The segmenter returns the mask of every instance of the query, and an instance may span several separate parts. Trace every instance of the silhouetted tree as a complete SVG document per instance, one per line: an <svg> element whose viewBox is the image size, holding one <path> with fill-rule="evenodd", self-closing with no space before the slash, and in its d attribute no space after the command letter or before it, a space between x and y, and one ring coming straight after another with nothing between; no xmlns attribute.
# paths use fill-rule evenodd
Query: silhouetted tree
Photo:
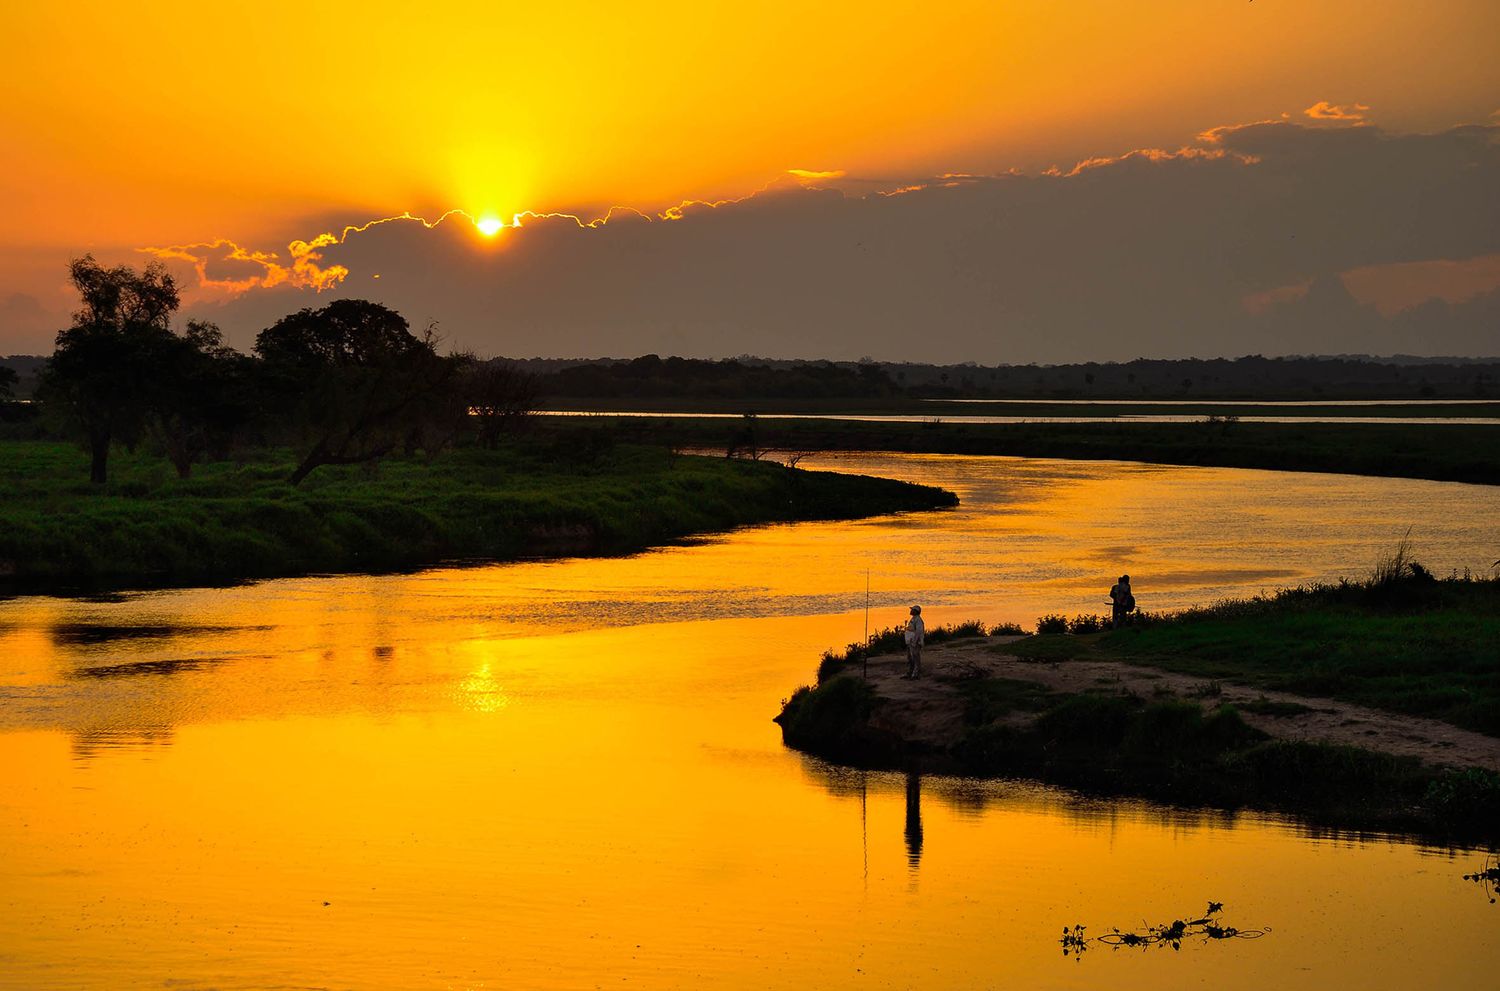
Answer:
<svg viewBox="0 0 1500 991"><path fill-rule="evenodd" d="M189 477L193 463L206 455L226 456L238 432L250 421L256 406L252 370L253 360L224 345L221 330L211 322L189 321L181 335L174 336L161 347L159 385L152 396L148 425L181 478Z"/></svg>
<svg viewBox="0 0 1500 991"><path fill-rule="evenodd" d="M162 263L152 262L139 273L127 266L106 268L87 255L70 263L68 276L82 298L82 307L74 314L72 326L58 334L55 352L46 366L39 395L46 402L65 411L82 431L91 454L91 482L103 484L107 479L107 460L112 442L136 443L149 413L163 353L173 340L169 320L180 304L176 284Z"/></svg>
<svg viewBox="0 0 1500 991"><path fill-rule="evenodd" d="M494 450L503 434L513 429L536 410L541 394L538 376L499 359L482 362L469 358L458 373L456 391L463 403L466 412L473 420L480 446Z"/></svg>
<svg viewBox="0 0 1500 991"><path fill-rule="evenodd" d="M378 459L406 440L412 423L435 393L450 385L457 364L437 355L431 330L420 338L413 335L406 320L393 310L366 300L338 300L320 309L304 309L286 317L258 335L254 351L264 360L268 381L276 393L305 452L289 480L296 485L320 465L362 463Z"/></svg>
<svg viewBox="0 0 1500 991"><path fill-rule="evenodd" d="M0 399L11 399L14 395L14 389L19 379L18 375L15 370L5 366L0 366Z"/></svg>

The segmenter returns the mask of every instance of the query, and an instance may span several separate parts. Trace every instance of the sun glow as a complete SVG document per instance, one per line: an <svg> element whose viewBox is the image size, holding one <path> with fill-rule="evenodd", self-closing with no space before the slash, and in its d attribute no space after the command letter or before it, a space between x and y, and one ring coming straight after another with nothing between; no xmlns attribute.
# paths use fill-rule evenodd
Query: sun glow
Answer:
<svg viewBox="0 0 1500 991"><path fill-rule="evenodd" d="M487 215L475 220L475 226L484 237L494 237L504 226L501 220L493 216Z"/></svg>

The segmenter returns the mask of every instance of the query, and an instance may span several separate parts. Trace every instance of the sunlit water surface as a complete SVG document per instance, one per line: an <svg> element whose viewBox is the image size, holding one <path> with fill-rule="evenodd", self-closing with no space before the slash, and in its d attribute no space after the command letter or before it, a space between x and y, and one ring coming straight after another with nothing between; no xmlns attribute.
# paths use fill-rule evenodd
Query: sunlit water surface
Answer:
<svg viewBox="0 0 1500 991"><path fill-rule="evenodd" d="M279 580L239 588L138 593L109 602L30 598L0 603L0 986L11 988L907 988L1490 988L1500 960L1500 909L1463 878L1484 856L1374 837L1318 836L1275 818L1182 812L1142 803L1092 802L1037 785L840 771L785 750L770 718L827 647L860 637L868 573L871 627L894 624L918 601L931 622L1033 620L1039 613L1099 611L1112 578L1129 570L1143 608L1164 609L1365 570L1411 526L1418 557L1438 572L1488 565L1500 543L1500 489L1410 480L1014 459L872 455L803 462L943 484L963 497L960 510L858 522L764 527L626 559L537 562L385 576ZM1263 939L1062 957L1057 939L1064 924L1131 927L1200 910L1209 899L1225 902L1230 923L1273 930Z"/></svg>

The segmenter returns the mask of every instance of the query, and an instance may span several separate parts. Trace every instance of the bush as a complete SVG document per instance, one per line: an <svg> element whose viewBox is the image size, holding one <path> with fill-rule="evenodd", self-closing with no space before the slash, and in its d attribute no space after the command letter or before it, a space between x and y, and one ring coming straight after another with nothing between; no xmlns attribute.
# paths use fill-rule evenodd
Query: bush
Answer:
<svg viewBox="0 0 1500 991"><path fill-rule="evenodd" d="M801 687L789 699L775 721L781 725L785 742L793 746L836 759L862 756L866 724L875 704L874 692L864 681L852 677L836 677L816 687Z"/></svg>
<svg viewBox="0 0 1500 991"><path fill-rule="evenodd" d="M1500 818L1500 774L1479 768L1449 769L1429 785L1422 804L1444 821L1465 823L1492 822Z"/></svg>
<svg viewBox="0 0 1500 991"><path fill-rule="evenodd" d="M935 644L957 639L981 637L986 635L986 629L981 622L972 620L953 625L938 627L927 631L924 638L927 644Z"/></svg>
<svg viewBox="0 0 1500 991"><path fill-rule="evenodd" d="M1004 622L991 627L988 634L990 636L1022 636L1026 635L1026 631L1019 624L1012 622Z"/></svg>
<svg viewBox="0 0 1500 991"><path fill-rule="evenodd" d="M1036 631L1038 635L1054 634L1065 634L1068 630L1068 621L1065 616L1054 614L1049 614L1038 618Z"/></svg>
<svg viewBox="0 0 1500 991"><path fill-rule="evenodd" d="M840 655L831 650L826 650L821 658L817 674L817 683L821 684L840 673L851 660L848 654Z"/></svg>
<svg viewBox="0 0 1500 991"><path fill-rule="evenodd" d="M1096 633L1106 628L1105 620L1101 616L1090 614L1076 616L1068 621L1068 632L1075 635L1082 635Z"/></svg>

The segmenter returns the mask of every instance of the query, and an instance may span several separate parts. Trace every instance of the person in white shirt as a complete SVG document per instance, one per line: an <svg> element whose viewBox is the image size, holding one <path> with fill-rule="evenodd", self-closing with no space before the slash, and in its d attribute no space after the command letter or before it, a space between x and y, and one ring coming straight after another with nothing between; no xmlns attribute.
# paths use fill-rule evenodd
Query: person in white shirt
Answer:
<svg viewBox="0 0 1500 991"><path fill-rule="evenodd" d="M925 625L921 615L921 608L918 604L910 608L911 618L906 626L905 637L905 642L907 650L908 670L904 678L913 679L920 677L920 670L921 652L925 637Z"/></svg>

